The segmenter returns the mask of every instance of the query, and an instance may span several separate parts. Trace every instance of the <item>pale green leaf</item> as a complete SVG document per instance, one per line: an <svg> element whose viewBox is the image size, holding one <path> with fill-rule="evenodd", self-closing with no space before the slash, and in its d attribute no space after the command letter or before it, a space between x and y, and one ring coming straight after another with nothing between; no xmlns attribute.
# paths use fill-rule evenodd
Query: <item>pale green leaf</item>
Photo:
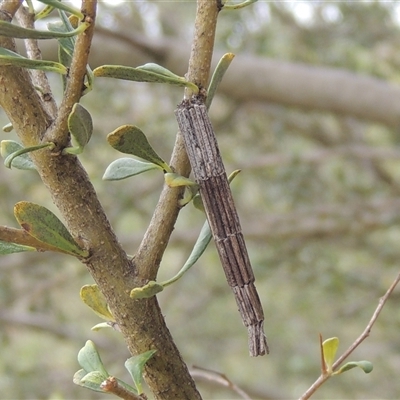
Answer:
<svg viewBox="0 0 400 400"><path fill-rule="evenodd" d="M170 168L166 163L154 150L143 133L138 127L131 125L123 125L107 135L107 140L110 145L117 150L123 153L133 155L152 163L160 166L165 171L171 172Z"/></svg>
<svg viewBox="0 0 400 400"><path fill-rule="evenodd" d="M208 110L213 99L217 89L224 75L232 61L235 56L233 53L228 53L223 55L216 67L212 76L209 87L208 86L207 97L205 103Z"/></svg>
<svg viewBox="0 0 400 400"><path fill-rule="evenodd" d="M163 285L157 283L157 282L153 281L149 281L146 285L132 289L130 293L130 297L135 299L139 299L148 298L152 297L163 290Z"/></svg>
<svg viewBox="0 0 400 400"><path fill-rule="evenodd" d="M35 21L46 18L54 9L54 7L49 5L40 10L39 12L35 13L35 18L34 16Z"/></svg>
<svg viewBox="0 0 400 400"><path fill-rule="evenodd" d="M91 340L88 340L83 348L79 351L78 356L78 360L79 364L87 374L88 373L93 371L97 371L103 375L105 380L109 375L104 366L102 362L99 354L94 344Z"/></svg>
<svg viewBox="0 0 400 400"><path fill-rule="evenodd" d="M112 324L111 326L110 324L106 322L102 322L102 323L97 324L90 329L93 331L98 331L105 328L112 328Z"/></svg>
<svg viewBox="0 0 400 400"><path fill-rule="evenodd" d="M208 221L206 221L203 226L190 255L186 262L179 272L172 278L159 284L160 286L165 287L173 283L182 277L187 270L188 270L194 265L204 252L210 242L212 238L211 230L209 226Z"/></svg>
<svg viewBox="0 0 400 400"><path fill-rule="evenodd" d="M183 78L176 75L164 68L155 64L147 64L136 68L117 65L104 65L97 68L93 71L95 77L105 77L126 80L139 82L158 83L165 83L183 87L188 87L192 89L194 93L198 93L199 90L197 86Z"/></svg>
<svg viewBox="0 0 400 400"><path fill-rule="evenodd" d="M144 367L147 361L155 354L156 350L149 350L144 353L134 356L130 358L125 362L125 366L132 378L136 387L137 391L139 394L143 393L142 384L142 378Z"/></svg>
<svg viewBox="0 0 400 400"><path fill-rule="evenodd" d="M73 382L78 385L94 391L105 393L101 386L102 382L106 380L109 376L104 376L101 372L97 371L92 371L88 373L83 370L80 370L74 375Z"/></svg>
<svg viewBox="0 0 400 400"><path fill-rule="evenodd" d="M21 146L21 148L10 154L6 157L4 163L7 168L11 168L15 159L24 155L28 153L43 149L49 147L50 149L54 148L54 144L52 143L44 143L46 144L42 144L34 146L27 147L25 148ZM22 159L15 165L19 165L23 167L27 167L21 169L32 169L32 164L21 162L24 160ZM25 160L26 162L26 157Z"/></svg>
<svg viewBox="0 0 400 400"><path fill-rule="evenodd" d="M328 373L332 373L332 367L335 360L336 353L339 345L339 340L337 337L333 337L328 339L324 341L322 345L323 351L323 355L325 363L326 368Z"/></svg>
<svg viewBox="0 0 400 400"><path fill-rule="evenodd" d="M362 369L365 373L370 373L373 369L373 365L371 362L367 361L359 361L357 362L349 362L344 365L338 370L334 372L335 375L338 374L342 373L354 368L358 367Z"/></svg>
<svg viewBox="0 0 400 400"><path fill-rule="evenodd" d="M101 318L107 321L111 321L116 322L112 314L109 309L108 305L104 296L96 284L92 285L86 285L81 288L80 292L80 296L83 302L92 309L95 313L97 315Z"/></svg>
<svg viewBox="0 0 400 400"><path fill-rule="evenodd" d="M84 31L89 25L88 23L84 23L80 24L77 28L72 31L68 32L44 31L35 30L35 29L24 28L20 26L7 22L0 20L0 35L2 36L23 39L27 38L34 39L53 39L74 36Z"/></svg>
<svg viewBox="0 0 400 400"><path fill-rule="evenodd" d="M143 173L150 170L157 169L163 169L158 165L151 163L145 162L131 158L122 158L112 162L107 168L103 176L102 180L119 180L123 179Z"/></svg>
<svg viewBox="0 0 400 400"><path fill-rule="evenodd" d="M45 71L56 72L60 74L66 75L68 71L66 67L59 63L51 61L39 60L35 60L26 58L10 50L0 47L0 65L5 66L14 66L31 69L36 69Z"/></svg>
<svg viewBox="0 0 400 400"><path fill-rule="evenodd" d="M0 241L0 255L12 254L15 253L29 251L36 251L36 249L32 247L18 244L14 243L10 243L2 241Z"/></svg>
<svg viewBox="0 0 400 400"><path fill-rule="evenodd" d="M63 33L67 33L73 31L73 29L71 25L68 20L67 20L69 24L70 25L66 26L64 21L58 21L52 22L47 24L48 30L52 32ZM67 37L65 38L59 38L58 41L61 47L64 51L71 59L74 51L75 41L75 37Z"/></svg>
<svg viewBox="0 0 400 400"><path fill-rule="evenodd" d="M223 10L235 10L243 8L248 6L258 1L259 0L245 0L244 2L240 3L232 4L228 4L224 3L223 8Z"/></svg>
<svg viewBox="0 0 400 400"><path fill-rule="evenodd" d="M18 222L25 231L38 240L54 247L66 253L87 258L89 252L80 248L62 222L49 210L42 206L29 202L23 201L18 203L14 207L14 214Z"/></svg>
<svg viewBox="0 0 400 400"><path fill-rule="evenodd" d="M38 0L42 3L51 6L55 8L72 14L78 17L80 19L78 20L83 20L84 16L81 11L75 8L70 6L65 2L61 2L57 0Z"/></svg>
<svg viewBox="0 0 400 400"><path fill-rule="evenodd" d="M12 131L13 130L13 126L12 123L7 123L9 124L4 125L2 129L4 132L8 133Z"/></svg>
<svg viewBox="0 0 400 400"><path fill-rule="evenodd" d="M86 145L89 141L91 137L93 130L93 124L91 116L89 112L82 106L78 103L75 103L68 118L68 129L71 134L74 147L65 149L65 152L73 154L77 154L81 153Z"/></svg>
<svg viewBox="0 0 400 400"><path fill-rule="evenodd" d="M36 170L36 168L30 157L27 153L24 153L11 159L11 167L23 170ZM11 155L25 148L20 144L12 140L2 140L0 150L2 158L7 159Z"/></svg>
<svg viewBox="0 0 400 400"><path fill-rule="evenodd" d="M175 173L170 172L172 173L166 173L165 172L164 177L166 184L170 187L193 186L198 186L197 183L190 179Z"/></svg>

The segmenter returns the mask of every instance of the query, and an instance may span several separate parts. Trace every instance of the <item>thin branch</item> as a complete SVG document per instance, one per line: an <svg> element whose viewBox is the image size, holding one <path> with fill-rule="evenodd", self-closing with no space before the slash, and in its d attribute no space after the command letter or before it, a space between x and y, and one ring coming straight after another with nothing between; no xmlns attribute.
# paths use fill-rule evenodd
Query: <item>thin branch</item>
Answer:
<svg viewBox="0 0 400 400"><path fill-rule="evenodd" d="M332 366L333 370L340 366L345 359L369 336L372 328L383 308L389 297L394 290L397 285L400 281L400 273L398 275L389 288L383 297L379 299L379 304L374 313L371 319L363 332L356 340L338 359Z"/></svg>
<svg viewBox="0 0 400 400"><path fill-rule="evenodd" d="M200 378L209 381L213 382L219 385L229 389L237 393L242 398L246 400L251 400L251 397L243 390L229 379L225 374L195 366L193 366L190 371L191 375L195 378Z"/></svg>
<svg viewBox="0 0 400 400"><path fill-rule="evenodd" d="M378 307L375 310L372 317L366 327L362 333L354 342L337 360L332 367L334 372L352 352L369 336L372 328L389 297L396 287L400 280L400 273L398 275L389 288L385 294L379 301ZM306 400L310 398L319 388L323 383L331 377L329 374L321 374L320 376L310 387L298 400Z"/></svg>
<svg viewBox="0 0 400 400"><path fill-rule="evenodd" d="M343 146L331 147L327 149L316 149L307 153L295 154L290 154L274 153L268 154L252 159L241 161L237 166L238 168L246 170L275 167L283 167L294 163L298 165L305 163L325 163L329 158L345 157L354 160L386 161L389 159L400 160L400 151L394 148L374 148L364 145L349 145L347 146Z"/></svg>
<svg viewBox="0 0 400 400"><path fill-rule="evenodd" d="M22 4L23 0L3 0L0 5L0 12L7 18L5 19L1 18L4 20L8 20L10 22L15 14L18 10Z"/></svg>
<svg viewBox="0 0 400 400"><path fill-rule="evenodd" d="M55 118L57 111L57 106L51 91L50 85L45 72L40 70L30 70L29 72L31 76L33 84L40 89L38 92L42 100L45 109L52 118ZM28 9L25 7L20 7L19 11L17 12L16 17L20 25L26 28L34 29L34 15L29 13ZM36 39L28 39L30 38L24 40L28 58L38 60L42 60L41 52Z"/></svg>
<svg viewBox="0 0 400 400"><path fill-rule="evenodd" d="M21 229L12 228L4 226L0 226L0 240L9 243L13 243L26 246L34 247L38 251L51 251L68 254L57 248L42 242L36 239L32 236L28 234L25 230Z"/></svg>
<svg viewBox="0 0 400 400"><path fill-rule="evenodd" d="M147 396L143 395L137 395L127 390L126 388L119 384L118 380L114 377L110 376L100 385L102 389L106 392L111 393L125 400L147 400Z"/></svg>
<svg viewBox="0 0 400 400"><path fill-rule="evenodd" d="M35 312L27 312L3 310L0 313L0 319L3 330L8 325L12 324L19 325L25 330L30 328L49 333L50 334L63 339L82 341L84 336L77 333L77 327L72 325L60 324L60 322L46 314Z"/></svg>
<svg viewBox="0 0 400 400"><path fill-rule="evenodd" d="M157 274L158 268L172 232L180 210L178 203L179 198L182 194L182 190L177 188L172 189L165 186L162 192L149 226L136 254L135 259L139 277L142 277L145 284L149 280L154 280ZM195 30L191 54L189 64L189 69L186 77L189 81L194 82L203 87L207 87L213 49L215 32L218 14L217 1L202 0L198 0L197 7L195 25ZM170 164L181 176L189 176L190 172L190 166L181 134L178 132Z"/></svg>
<svg viewBox="0 0 400 400"><path fill-rule="evenodd" d="M59 110L57 117L53 125L46 133L42 142L54 142L58 147L55 151L60 150L67 146L69 139L67 123L68 117L74 104L80 100L84 86L84 81L92 39L94 31L94 23L96 12L97 0L84 0L82 3L82 12L85 16L85 21L91 25L85 31L77 36L74 52L71 65L69 72L66 89Z"/></svg>

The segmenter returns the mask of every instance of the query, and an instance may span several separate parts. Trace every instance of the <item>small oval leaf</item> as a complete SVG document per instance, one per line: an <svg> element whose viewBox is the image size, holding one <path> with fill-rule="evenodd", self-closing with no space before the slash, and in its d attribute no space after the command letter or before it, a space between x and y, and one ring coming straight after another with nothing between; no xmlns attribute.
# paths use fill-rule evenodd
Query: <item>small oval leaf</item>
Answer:
<svg viewBox="0 0 400 400"><path fill-rule="evenodd" d="M107 376L105 376L101 373L98 371L94 371L87 373L85 373L85 375L81 377L82 373L80 373L77 377L77 374L81 371L77 371L79 372L74 376L74 383L78 384L78 385L94 391L105 393L104 391L101 387L102 382L107 379Z"/></svg>
<svg viewBox="0 0 400 400"><path fill-rule="evenodd" d="M130 293L130 297L135 299L139 299L148 298L152 297L163 290L163 285L161 285L154 281L149 281L146 285L132 289Z"/></svg>
<svg viewBox="0 0 400 400"><path fill-rule="evenodd" d="M76 149L77 149L81 152L86 145L89 141L91 137L93 130L93 125L92 118L90 114L83 106L78 103L75 103L70 114L68 118L68 128L72 136L73 141Z"/></svg>
<svg viewBox="0 0 400 400"><path fill-rule="evenodd" d="M86 285L81 288L80 292L80 296L83 302L88 306L94 311L96 315L105 320L115 322L115 320L112 314L109 309L108 305L104 296L96 284L91 285Z"/></svg>
<svg viewBox="0 0 400 400"><path fill-rule="evenodd" d="M332 366L334 362L336 354L339 344L339 340L337 337L333 337L328 339L324 341L322 345L323 351L323 355L325 363L327 370L328 373L332 373Z"/></svg>
<svg viewBox="0 0 400 400"><path fill-rule="evenodd" d="M349 362L344 365L338 370L334 372L335 375L338 374L345 372L356 367L358 367L362 369L365 373L370 373L373 369L373 365L371 362L367 361L359 361L357 362Z"/></svg>
<svg viewBox="0 0 400 400"><path fill-rule="evenodd" d="M18 203L14 207L14 214L18 222L25 231L38 240L57 248L63 252L77 256L86 257L89 255L88 251L80 248L61 221L49 210L42 206L29 202L23 201Z"/></svg>
<svg viewBox="0 0 400 400"><path fill-rule="evenodd" d="M107 328L112 328L112 324L111 326L110 324L106 322L102 322L102 323L97 324L91 328L91 330L96 332L102 329Z"/></svg>
<svg viewBox="0 0 400 400"><path fill-rule="evenodd" d="M143 393L142 384L142 378L144 367L146 363L156 352L156 350L150 350L141 354L134 356L130 358L125 362L125 366L132 378L137 390L139 394Z"/></svg>
<svg viewBox="0 0 400 400"><path fill-rule="evenodd" d="M150 170L163 168L153 163L144 162L131 158L122 158L112 162L107 168L103 176L102 180L119 180L123 179L143 173Z"/></svg>
<svg viewBox="0 0 400 400"><path fill-rule="evenodd" d="M170 187L193 186L198 186L197 183L190 179L180 175L176 173L166 173L165 172L164 177L166 184Z"/></svg>
<svg viewBox="0 0 400 400"><path fill-rule="evenodd" d="M98 371L105 377L104 379L108 377L109 375L104 366L102 362L99 354L94 344L91 340L88 340L83 348L79 351L78 356L78 360L79 364L83 369L87 373L94 371Z"/></svg>
<svg viewBox="0 0 400 400"><path fill-rule="evenodd" d="M170 168L162 158L157 154L149 143L145 135L138 127L131 125L123 125L107 135L107 140L110 145L117 150L123 153L134 155L147 161L160 166L164 170L170 172Z"/></svg>

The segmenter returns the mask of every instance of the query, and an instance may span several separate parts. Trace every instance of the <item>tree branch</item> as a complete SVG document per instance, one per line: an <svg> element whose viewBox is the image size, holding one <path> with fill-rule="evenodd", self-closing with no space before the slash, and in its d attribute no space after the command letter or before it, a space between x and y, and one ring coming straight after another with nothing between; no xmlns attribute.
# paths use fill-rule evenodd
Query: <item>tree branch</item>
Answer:
<svg viewBox="0 0 400 400"><path fill-rule="evenodd" d="M238 54L230 67L219 88L219 92L238 101L253 100L263 102L281 104L287 106L331 112L343 115L351 115L366 120L378 122L391 127L397 127L400 119L400 90L398 86L377 78L363 75L343 69L326 66L314 66L271 59L247 54L243 55ZM113 32L102 29L99 36L94 42L94 53L92 61L94 66L106 64L111 58L115 64L138 66L143 61L143 57L136 58L131 50L136 49L135 39L128 36L124 42L120 42L120 32L115 37ZM183 75L187 64L187 44L180 39L172 38L158 38L154 40L140 38L140 48L153 54L154 60L176 73ZM217 51L214 56L217 61L223 54ZM48 57L55 53L48 52Z"/></svg>
<svg viewBox="0 0 400 400"><path fill-rule="evenodd" d="M146 381L156 399L198 399L200 396L167 328L156 299L140 300L132 300L129 296L130 290L140 284L134 267L119 243L109 223L88 176L77 158L71 155L55 155L46 149L32 154L38 172L74 239L90 252L91 256L84 261L107 301L126 341L128 348L133 355L142 353L150 349L158 350L146 365ZM26 70L9 66L0 68L0 103L6 112L23 144L27 146L37 144L51 121L31 82L30 77ZM82 44L73 56L83 58L74 62L77 73L70 84L69 98L64 101L64 114L58 118L60 129L53 138L63 139L63 125L67 109L80 99L84 72L89 44L86 37L80 34ZM95 18L96 1L84 1L84 14L94 22ZM13 41L0 36L0 46L14 49Z"/></svg>
<svg viewBox="0 0 400 400"><path fill-rule="evenodd" d="M70 67L65 92L55 121L50 130L44 135L43 142L52 142L56 144L54 151L61 150L68 145L69 140L69 136L67 123L68 117L71 112L73 105L80 100L84 86L84 80L94 29L94 18L97 1L89 0L82 0L82 12L85 16L85 22L92 24L83 32L77 36L72 62Z"/></svg>

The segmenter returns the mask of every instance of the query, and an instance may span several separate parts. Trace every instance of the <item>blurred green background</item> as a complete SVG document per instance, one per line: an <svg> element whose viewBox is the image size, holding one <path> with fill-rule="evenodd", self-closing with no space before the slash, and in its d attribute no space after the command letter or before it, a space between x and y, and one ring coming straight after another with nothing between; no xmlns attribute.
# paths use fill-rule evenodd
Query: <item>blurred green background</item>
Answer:
<svg viewBox="0 0 400 400"><path fill-rule="evenodd" d="M192 271L158 296L166 321L187 364L220 372L255 399L286 399L299 397L320 374L319 333L325 338L338 336L342 353L364 330L381 297L399 272L400 248L400 156L398 128L327 112L290 107L250 98L238 100L228 95L217 94L210 112L227 170L243 169L232 185L265 314L265 327L272 354L254 359L248 356L246 333L212 243ZM88 338L95 342L109 372L130 382L123 365L129 354L119 333L109 330L93 332L89 328L101 321L79 300L80 286L93 283L84 266L74 259L63 256L36 253L5 256L0 259L0 399L100 399L108 397L73 385L72 376L80 368L75 357ZM243 59L254 55L278 60L341 68L396 84L400 81L400 10L396 2L261 2L240 11L221 13L215 48L222 52L232 51ZM93 116L96 131L81 158L113 226L127 252L133 255L146 229L164 182L161 174L153 171L124 181L104 182L101 178L109 163L122 156L107 145L106 135L120 125L133 123L142 129L160 155L169 160L177 128L173 112L182 97L182 90L171 87L99 79L82 102ZM195 2L132 1L113 6L100 2L98 22L103 30L93 48L93 55L115 63L101 44L111 37L118 52L133 63L158 62L157 53L145 50L147 45L168 38L189 51L195 11ZM400 341L399 289L388 301L370 336L349 359L371 361L375 369L368 376L358 369L331 379L314 396L319 399L399 399ZM12 205L21 200L36 202L56 211L48 194L36 173L0 168L0 193L1 225L16 226ZM183 266L205 218L190 205L182 211L160 269L159 280L168 279ZM214 382L198 378L199 389L205 399L237 399L240 395ZM58 101L62 93L58 76L50 76ZM13 133L2 133L2 139L16 139ZM9 121L1 110L0 119L3 125ZM43 54L54 54L54 48L45 49Z"/></svg>

